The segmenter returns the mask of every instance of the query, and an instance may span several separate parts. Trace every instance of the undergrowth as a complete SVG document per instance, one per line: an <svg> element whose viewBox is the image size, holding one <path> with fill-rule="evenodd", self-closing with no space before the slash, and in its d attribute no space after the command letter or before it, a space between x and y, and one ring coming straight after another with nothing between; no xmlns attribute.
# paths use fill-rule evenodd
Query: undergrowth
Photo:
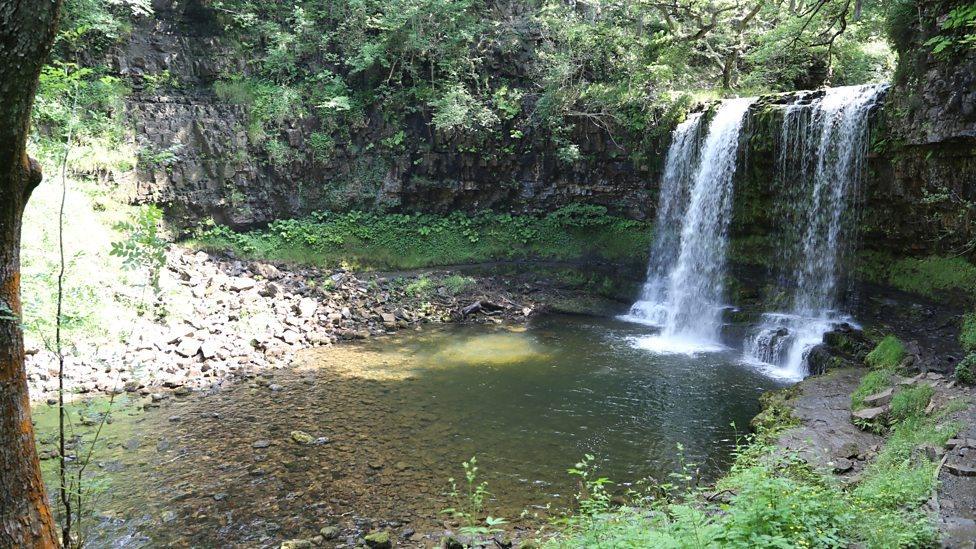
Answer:
<svg viewBox="0 0 976 549"><path fill-rule="evenodd" d="M964 403L952 402L930 415L924 414L934 389L925 385L901 389L894 396L885 445L855 481L843 484L836 477L775 446L777 435L792 424L783 412L773 415L786 417L787 421L773 421L736 450L734 463L728 474L709 490L691 487L681 492L652 491L642 494L631 494L632 505L613 507L608 497L580 504L580 512L559 521L561 531L544 544L552 548L587 547L862 547L873 548L937 546L937 533L924 507L935 486L936 463L917 449L924 445L943 446L961 427L946 417ZM869 372L852 398L855 403L891 384L893 367ZM772 405L790 396L785 392L771 401ZM581 495L595 491L583 489Z"/></svg>
<svg viewBox="0 0 976 549"><path fill-rule="evenodd" d="M578 204L565 207L545 216L515 215L484 212L472 215L457 213L445 216L426 214L380 214L355 211L346 213L318 212L306 218L275 221L264 229L238 234L223 226L202 227L191 245L208 250L232 250L241 257L327 266L343 266L365 269L408 269L434 266L529 258L568 260L591 256L611 260L643 263L646 257L641 251L647 250L651 236L649 224L608 215L606 209L600 206Z"/></svg>

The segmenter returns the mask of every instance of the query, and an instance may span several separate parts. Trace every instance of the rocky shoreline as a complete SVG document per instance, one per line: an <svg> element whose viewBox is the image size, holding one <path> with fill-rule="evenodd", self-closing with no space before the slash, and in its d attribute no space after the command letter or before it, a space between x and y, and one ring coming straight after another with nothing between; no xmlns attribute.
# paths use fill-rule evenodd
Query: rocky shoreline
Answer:
<svg viewBox="0 0 976 549"><path fill-rule="evenodd" d="M776 403L781 420L784 415L795 424L781 432L775 440L776 446L787 455L795 455L813 467L832 475L845 484L857 483L879 454L886 438L864 428L872 422L883 421L890 411L891 398L896 389L924 386L931 387L933 392L925 411L926 417L944 413L943 422L960 424L963 429L943 446L925 445L915 448L912 455L920 459L927 459L938 464L935 474L938 482L929 499L923 506L940 532L943 547L972 547L976 534L976 430L973 423L976 418L972 387L963 386L937 372L924 372L908 377L899 377L893 380L893 387L863 399L868 408L851 411L851 396L868 368L848 366L807 378L785 391L783 398ZM765 413L770 411L768 400Z"/></svg>
<svg viewBox="0 0 976 549"><path fill-rule="evenodd" d="M164 292L159 304L169 312L162 323L141 315L134 325L124 327L128 336L120 343L80 343L65 358L65 389L71 396L126 392L148 394L161 390L185 392L217 386L228 380L290 365L297 351L312 347L331 346L345 340L364 339L432 323L461 322L522 322L541 311L549 298L564 291L528 277L463 276L447 269L389 275L270 264L175 247L169 250L161 282ZM52 402L57 394L58 355L37 345L28 348L27 369L32 400Z"/></svg>

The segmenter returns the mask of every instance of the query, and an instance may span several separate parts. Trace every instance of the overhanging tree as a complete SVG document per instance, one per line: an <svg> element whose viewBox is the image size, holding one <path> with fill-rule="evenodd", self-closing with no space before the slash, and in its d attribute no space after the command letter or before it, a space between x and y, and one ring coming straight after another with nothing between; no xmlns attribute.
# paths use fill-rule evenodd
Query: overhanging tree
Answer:
<svg viewBox="0 0 976 549"><path fill-rule="evenodd" d="M19 252L23 211L32 191L41 181L41 167L27 155L26 148L32 104L40 72L46 60L55 36L61 0L0 0L0 547L58 547L58 537L42 480L34 440L25 367L20 294L20 261Z"/></svg>

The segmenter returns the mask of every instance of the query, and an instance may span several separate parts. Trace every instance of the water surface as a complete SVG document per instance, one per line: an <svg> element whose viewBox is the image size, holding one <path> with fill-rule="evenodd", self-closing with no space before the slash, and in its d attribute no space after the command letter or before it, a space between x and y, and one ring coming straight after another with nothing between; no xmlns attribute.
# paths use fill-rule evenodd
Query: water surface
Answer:
<svg viewBox="0 0 976 549"><path fill-rule="evenodd" d="M526 327L458 326L435 328L307 352L294 368L235 384L212 394L168 399L160 408L136 413L130 408L115 408L113 424L105 426L95 468L107 486L97 505L101 518L95 532L100 545L214 545L271 546L285 539L310 536L329 523L348 529L390 526L428 532L442 532L448 477L460 475L460 462L477 455L483 479L491 484L493 514L515 519L523 511L544 515L544 505L568 506L576 486L565 470L587 453L595 455L601 474L626 484L647 477L664 479L684 462L698 463L706 479L727 468L736 435L745 432L763 391L778 387L777 382L740 363L738 351L695 355L655 355L635 345L651 328L608 319L548 315ZM319 442L305 445L292 441L292 431L306 432Z"/></svg>

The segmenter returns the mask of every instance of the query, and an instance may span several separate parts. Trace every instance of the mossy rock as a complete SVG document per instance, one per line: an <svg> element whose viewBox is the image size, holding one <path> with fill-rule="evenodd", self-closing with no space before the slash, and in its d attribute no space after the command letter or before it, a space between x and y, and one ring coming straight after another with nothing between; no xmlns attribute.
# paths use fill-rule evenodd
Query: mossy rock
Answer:
<svg viewBox="0 0 976 549"><path fill-rule="evenodd" d="M393 546L393 542L388 531L377 531L369 534L364 537L364 541L367 547L374 549L391 549Z"/></svg>

